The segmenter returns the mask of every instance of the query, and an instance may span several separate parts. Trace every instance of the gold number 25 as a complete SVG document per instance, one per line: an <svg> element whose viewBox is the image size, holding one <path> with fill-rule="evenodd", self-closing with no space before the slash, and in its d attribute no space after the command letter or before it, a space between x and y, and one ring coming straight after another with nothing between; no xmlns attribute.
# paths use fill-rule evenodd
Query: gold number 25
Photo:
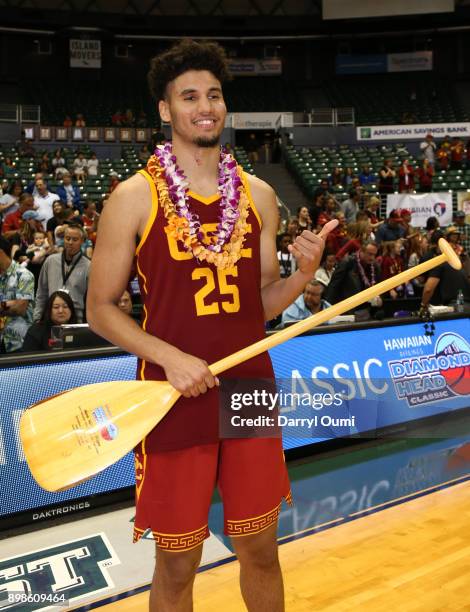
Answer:
<svg viewBox="0 0 470 612"><path fill-rule="evenodd" d="M205 279L205 284L196 292L194 296L197 314L199 316L217 314L220 312L219 301L207 301L206 299L216 288L215 276L212 268L198 268L192 271L192 280L196 280ZM231 296L231 300L221 300L220 304L224 312L229 313L234 313L239 311L240 307L239 291L237 286L232 284L228 284L227 277L238 277L238 271L236 267L223 270L217 269L217 275L218 293L221 295Z"/></svg>

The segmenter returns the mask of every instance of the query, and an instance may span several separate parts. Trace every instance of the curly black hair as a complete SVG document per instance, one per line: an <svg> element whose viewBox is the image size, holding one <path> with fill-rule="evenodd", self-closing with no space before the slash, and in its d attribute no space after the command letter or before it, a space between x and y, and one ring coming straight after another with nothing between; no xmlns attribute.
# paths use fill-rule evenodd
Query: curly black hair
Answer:
<svg viewBox="0 0 470 612"><path fill-rule="evenodd" d="M187 38L181 40L168 50L158 55L151 60L150 67L147 77L150 92L157 103L165 98L166 90L168 84L182 74L190 70L205 70L211 72L221 84L230 79L225 51L218 43L205 41L198 42Z"/></svg>

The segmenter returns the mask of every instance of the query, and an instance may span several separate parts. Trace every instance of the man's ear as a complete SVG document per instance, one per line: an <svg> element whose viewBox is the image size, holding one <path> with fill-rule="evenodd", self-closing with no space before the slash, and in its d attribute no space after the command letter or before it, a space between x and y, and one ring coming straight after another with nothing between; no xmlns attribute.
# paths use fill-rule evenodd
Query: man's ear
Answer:
<svg viewBox="0 0 470 612"><path fill-rule="evenodd" d="M159 112L161 118L164 122L171 123L171 116L169 110L169 104L164 100L160 100L158 104L158 108Z"/></svg>

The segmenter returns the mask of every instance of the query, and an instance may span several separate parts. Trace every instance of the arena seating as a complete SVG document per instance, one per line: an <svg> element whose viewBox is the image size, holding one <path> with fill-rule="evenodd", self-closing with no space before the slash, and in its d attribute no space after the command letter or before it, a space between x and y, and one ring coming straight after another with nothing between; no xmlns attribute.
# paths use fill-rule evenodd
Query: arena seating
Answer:
<svg viewBox="0 0 470 612"><path fill-rule="evenodd" d="M353 148L346 145L338 147L306 148L298 148L290 147L286 149L286 164L297 182L306 195L311 198L321 179L330 177L334 168L338 166L344 169L351 166L354 175L359 175L363 166L367 164L376 176L382 166L384 159L391 159L396 167L406 158L414 167L418 167L420 163L407 149L404 144L395 144L390 147L361 147ZM433 190L437 191L450 189L455 190L464 190L470 187L470 169L445 171L437 169L433 181ZM377 183L366 186L368 192L377 192ZM340 194L348 190L342 186L335 186L334 191ZM395 186L398 187L398 179Z"/></svg>
<svg viewBox="0 0 470 612"><path fill-rule="evenodd" d="M450 80L436 78L434 74L416 73L381 75L352 75L330 79L322 85L332 107L354 107L356 123L360 125L386 125L403 123L404 115L408 114L408 123L433 123L463 121L469 121L469 111L463 109L458 98L454 83ZM413 93L416 99L412 100Z"/></svg>

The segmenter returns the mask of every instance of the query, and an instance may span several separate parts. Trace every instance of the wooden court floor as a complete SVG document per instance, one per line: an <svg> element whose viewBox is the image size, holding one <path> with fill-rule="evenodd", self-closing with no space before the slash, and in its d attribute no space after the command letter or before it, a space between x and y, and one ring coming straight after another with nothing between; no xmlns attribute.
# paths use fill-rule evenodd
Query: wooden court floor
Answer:
<svg viewBox="0 0 470 612"><path fill-rule="evenodd" d="M353 612L409 612L413 611L440 612L470 610L470 482L464 482L329 529L280 545L280 556L285 579L287 612ZM241 612L245 609L238 590L238 569L235 561L203 572L197 576L195 587L195 612ZM101 607L102 612L146 612L148 608L148 591Z"/></svg>

